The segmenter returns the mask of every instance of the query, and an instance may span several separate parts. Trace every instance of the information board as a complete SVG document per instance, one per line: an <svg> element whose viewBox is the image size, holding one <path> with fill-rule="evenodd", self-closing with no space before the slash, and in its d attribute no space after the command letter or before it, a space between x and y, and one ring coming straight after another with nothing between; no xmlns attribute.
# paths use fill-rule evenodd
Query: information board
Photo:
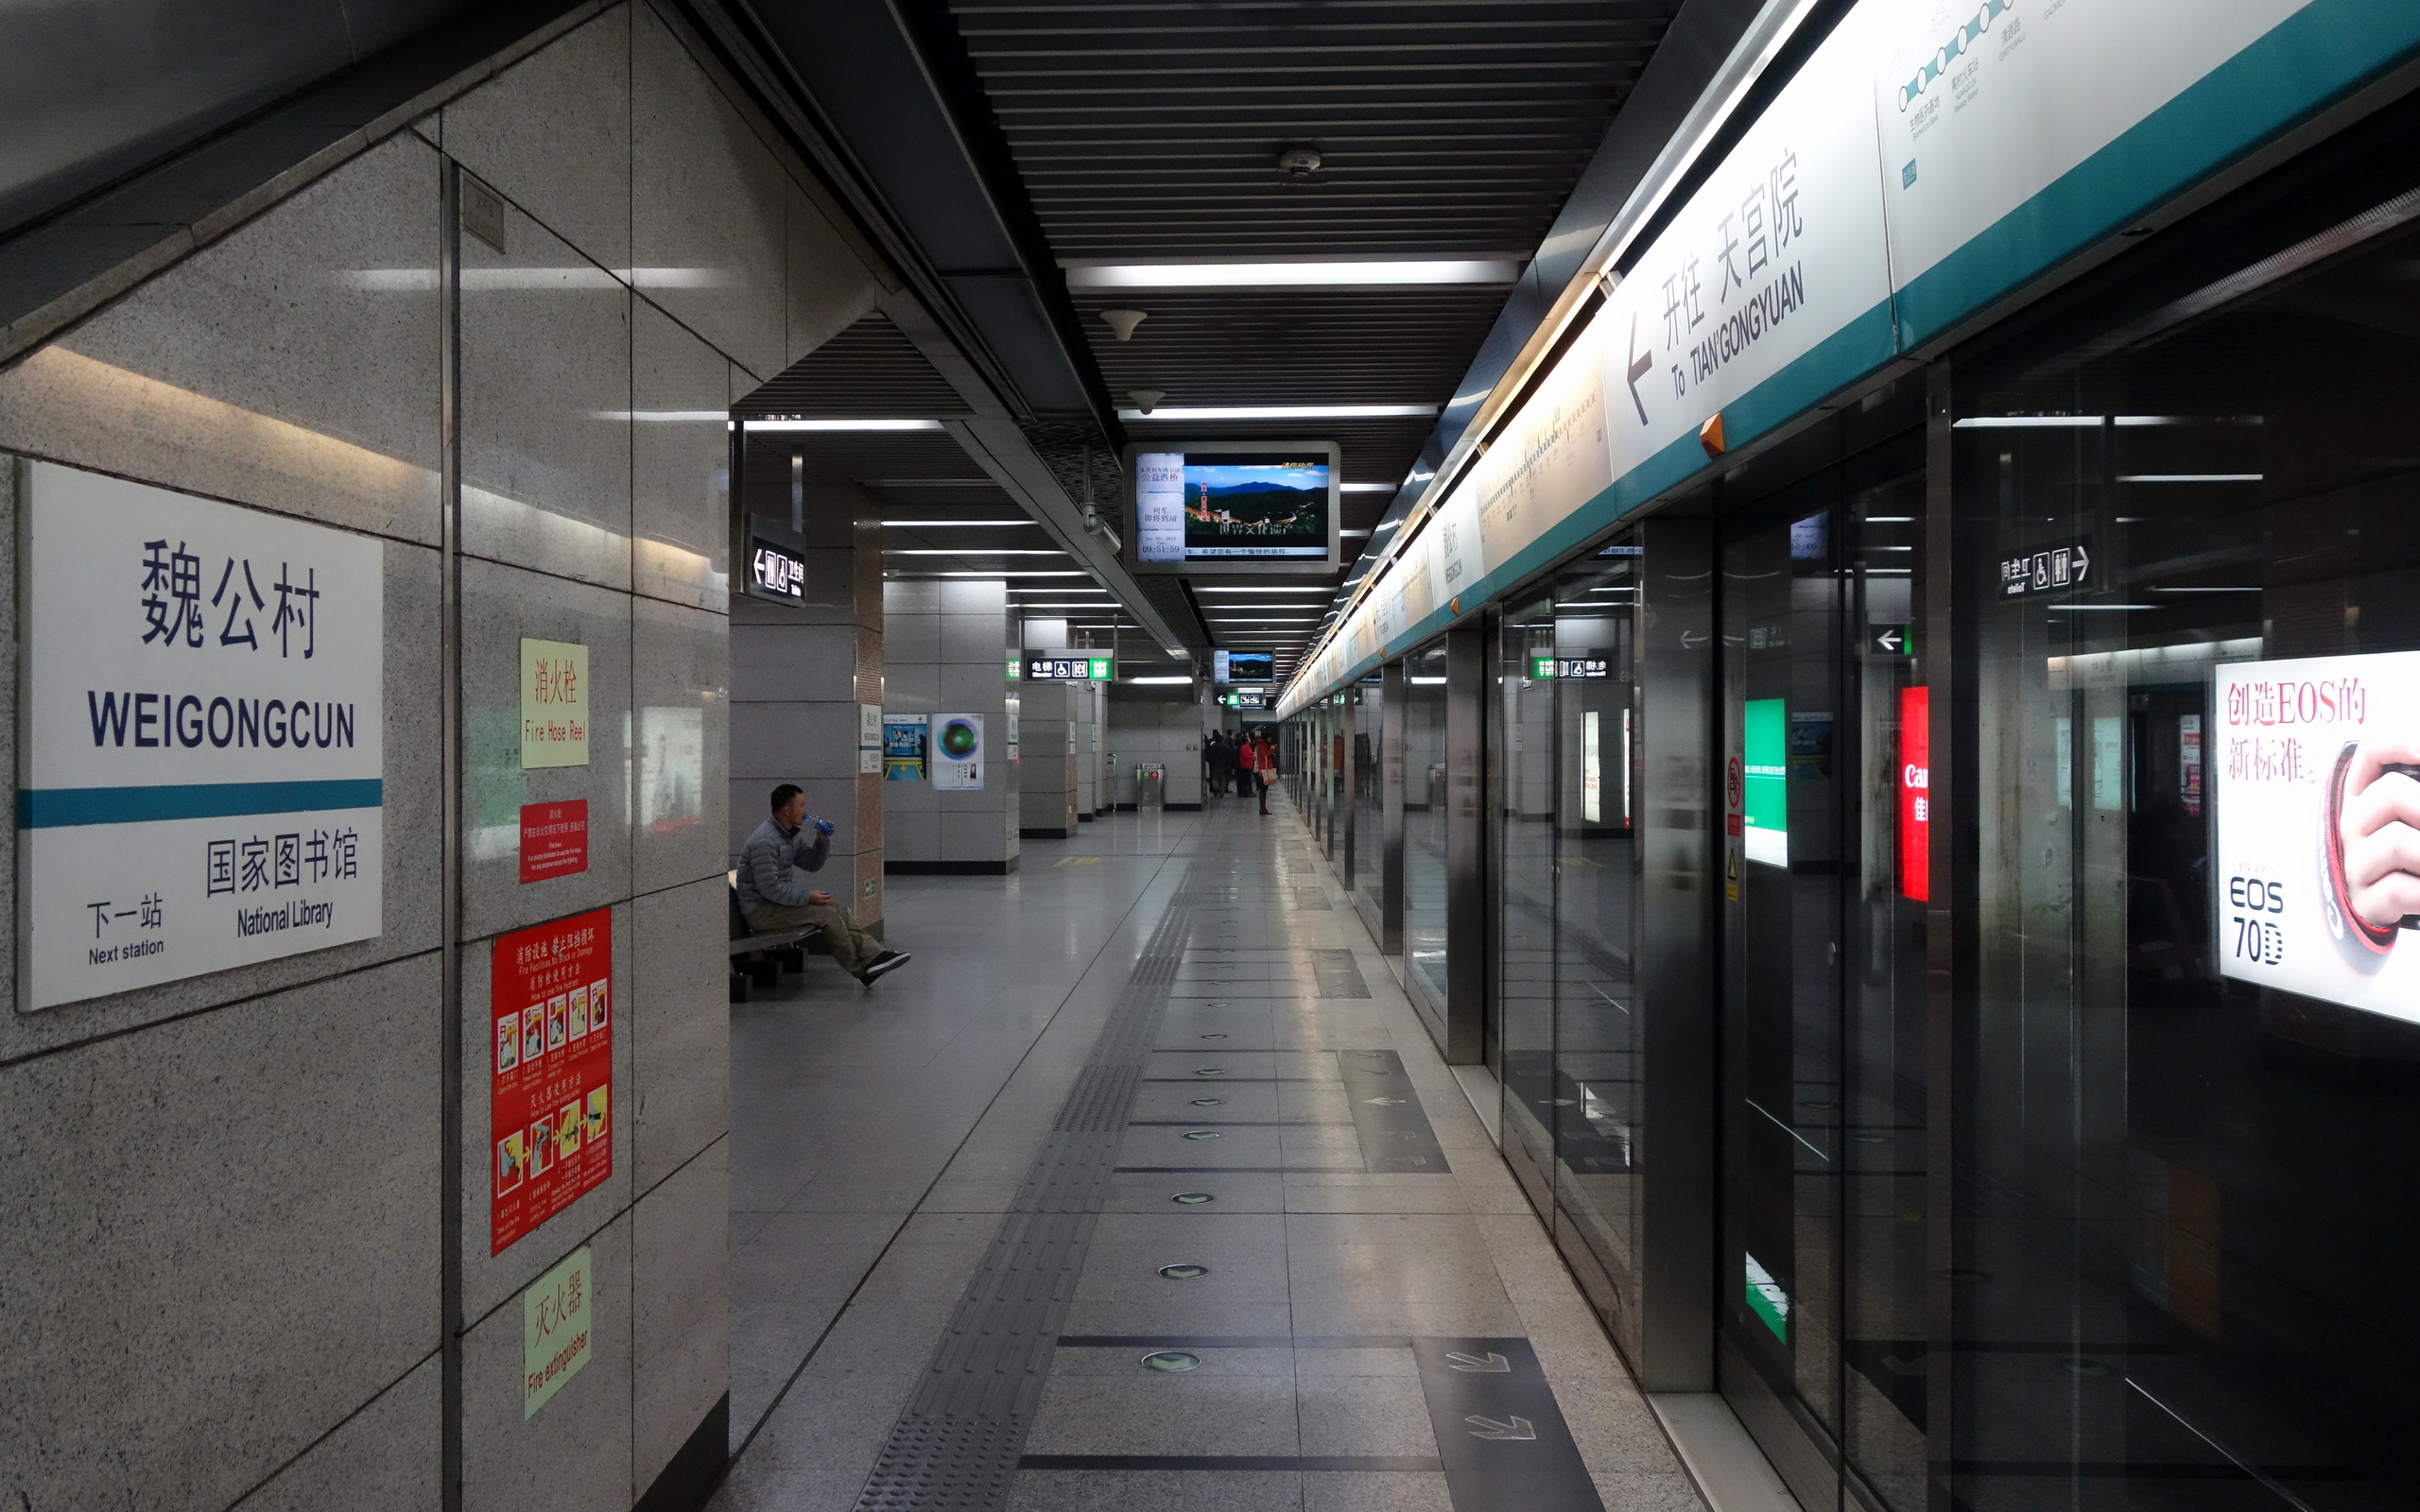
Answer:
<svg viewBox="0 0 2420 1512"><path fill-rule="evenodd" d="M2413 832L2420 822L2420 652L2222 664L2215 668L2211 705L2218 741L2210 758L2217 952L2221 974L2405 1020L2420 1020L2420 875L2410 868Z"/></svg>
<svg viewBox="0 0 2420 1512"><path fill-rule="evenodd" d="M492 1138L493 1142L491 1253L500 1253L610 1177L613 1167L611 1110L613 998L612 910L602 909L499 936L493 948L491 977Z"/></svg>
<svg viewBox="0 0 2420 1512"><path fill-rule="evenodd" d="M368 537L52 464L21 463L27 524L24 623L26 668L18 887L21 1004L34 1010L380 936L383 871L383 544Z"/></svg>

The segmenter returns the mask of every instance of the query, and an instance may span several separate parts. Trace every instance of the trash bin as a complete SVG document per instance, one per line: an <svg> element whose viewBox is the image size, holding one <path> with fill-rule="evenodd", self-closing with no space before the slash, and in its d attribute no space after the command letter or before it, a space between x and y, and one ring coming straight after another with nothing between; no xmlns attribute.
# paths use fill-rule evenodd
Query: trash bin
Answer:
<svg viewBox="0 0 2420 1512"><path fill-rule="evenodd" d="M1135 788L1138 808L1163 808L1165 803L1165 767L1163 764L1142 764L1135 768Z"/></svg>

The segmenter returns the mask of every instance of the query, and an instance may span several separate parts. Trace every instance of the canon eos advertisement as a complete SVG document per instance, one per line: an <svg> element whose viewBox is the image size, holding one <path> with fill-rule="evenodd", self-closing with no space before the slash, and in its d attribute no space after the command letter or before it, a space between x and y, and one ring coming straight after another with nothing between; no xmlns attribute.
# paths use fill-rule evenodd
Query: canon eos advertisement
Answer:
<svg viewBox="0 0 2420 1512"><path fill-rule="evenodd" d="M2420 652L2232 664L2215 671L2216 748L2207 753L2215 780L2218 951L2223 974L2396 1017L2420 1021Z"/></svg>

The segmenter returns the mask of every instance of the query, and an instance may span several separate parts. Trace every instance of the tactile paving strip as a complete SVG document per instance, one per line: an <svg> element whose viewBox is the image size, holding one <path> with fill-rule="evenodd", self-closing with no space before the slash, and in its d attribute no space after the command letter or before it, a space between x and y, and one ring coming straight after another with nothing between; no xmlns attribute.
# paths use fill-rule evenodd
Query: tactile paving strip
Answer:
<svg viewBox="0 0 2420 1512"><path fill-rule="evenodd" d="M1188 875L1147 945L998 1231L856 1503L860 1512L934 1512L1003 1507L1112 1177L1116 1142L1128 1120L1191 926L1196 867Z"/></svg>

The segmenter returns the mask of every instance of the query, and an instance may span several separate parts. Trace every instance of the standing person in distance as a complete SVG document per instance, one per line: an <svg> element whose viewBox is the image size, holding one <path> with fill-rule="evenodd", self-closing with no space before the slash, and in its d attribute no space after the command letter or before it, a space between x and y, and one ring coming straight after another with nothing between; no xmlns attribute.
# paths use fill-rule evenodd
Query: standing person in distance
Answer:
<svg viewBox="0 0 2420 1512"><path fill-rule="evenodd" d="M1214 796L1225 797L1234 784L1236 771L1236 753L1234 746L1223 731L1214 731L1210 737L1210 751L1212 788Z"/></svg>
<svg viewBox="0 0 2420 1512"><path fill-rule="evenodd" d="M857 927L828 891L804 888L793 876L793 868L820 871L827 857L834 825L818 817L810 821L803 790L786 782L771 790L771 816L752 833L743 846L736 884L740 909L752 930L762 933L812 925L821 931L836 964L866 987L910 960L909 954L887 950L875 937Z"/></svg>
<svg viewBox="0 0 2420 1512"><path fill-rule="evenodd" d="M1265 730L1257 738L1256 774L1259 780L1260 813L1267 814L1267 794L1276 781L1278 761L1275 745Z"/></svg>
<svg viewBox="0 0 2420 1512"><path fill-rule="evenodd" d="M1265 759L1262 747L1247 733L1238 740L1237 760L1242 779L1259 799L1259 814L1266 815L1266 787L1262 764Z"/></svg>

